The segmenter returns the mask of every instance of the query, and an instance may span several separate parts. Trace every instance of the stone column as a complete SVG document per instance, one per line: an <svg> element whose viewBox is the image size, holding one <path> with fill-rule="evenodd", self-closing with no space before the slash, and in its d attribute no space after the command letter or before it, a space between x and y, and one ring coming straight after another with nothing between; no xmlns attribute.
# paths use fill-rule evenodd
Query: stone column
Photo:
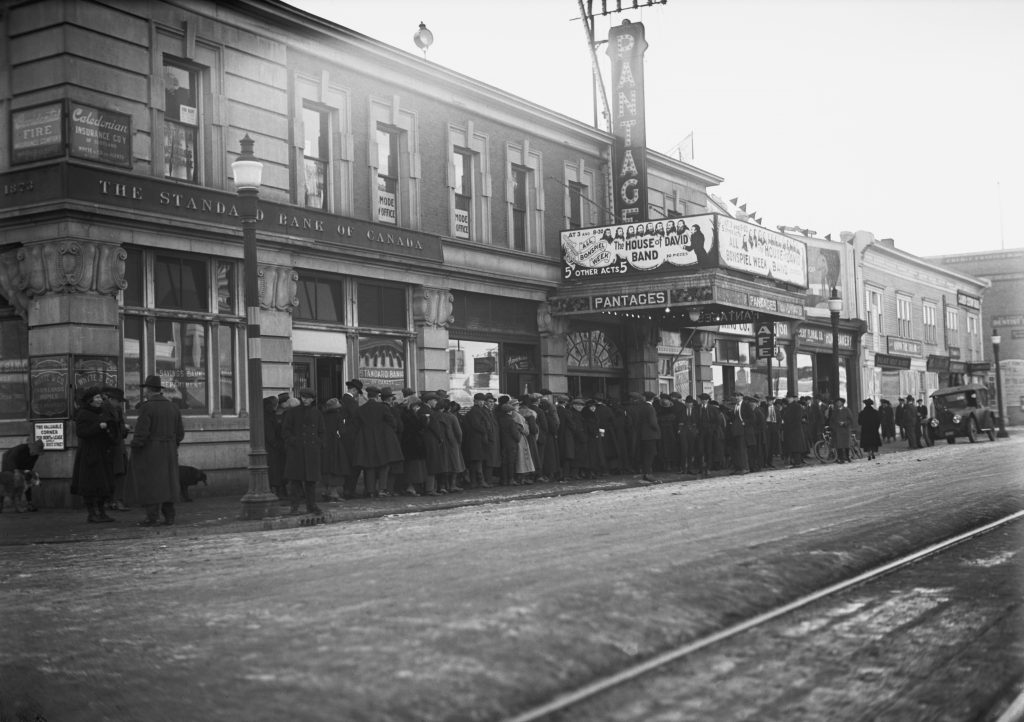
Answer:
<svg viewBox="0 0 1024 722"><path fill-rule="evenodd" d="M537 320L540 337L540 356L541 388L547 388L555 393L568 394L567 339L569 320L564 316L555 314L550 303L544 302L538 305Z"/></svg>
<svg viewBox="0 0 1024 722"><path fill-rule="evenodd" d="M127 254L118 244L99 241L65 239L28 241L20 248L0 256L0 287L28 325L28 352L30 356L119 356L119 308L117 295L126 285L124 276ZM68 492L76 442L73 423L66 425L67 451L49 451L44 454L36 468L44 482L35 493L35 501L44 507L64 507L72 504ZM69 412L74 414L74 398Z"/></svg>
<svg viewBox="0 0 1024 722"><path fill-rule="evenodd" d="M448 344L449 340L448 327L453 320L454 297L450 290L423 286L418 286L413 292L412 304L414 325L416 332L416 361L417 375L415 386L417 390L436 390L449 388Z"/></svg>
<svg viewBox="0 0 1024 722"><path fill-rule="evenodd" d="M15 253L17 268L16 287L24 301L29 330L29 352L30 356L66 354L107 356L116 355L119 344L118 292L127 286L124 278L126 253L119 245L95 241L63 239L28 242Z"/></svg>
<svg viewBox="0 0 1024 722"><path fill-rule="evenodd" d="M638 320L624 325L624 351L627 379L627 392L658 391L658 355L657 348L660 336L657 323L647 320Z"/></svg>
<svg viewBox="0 0 1024 722"><path fill-rule="evenodd" d="M293 268L261 263L257 267L260 301L261 347L264 396L272 395L291 390L293 383L292 313L299 303L297 292L299 275Z"/></svg>

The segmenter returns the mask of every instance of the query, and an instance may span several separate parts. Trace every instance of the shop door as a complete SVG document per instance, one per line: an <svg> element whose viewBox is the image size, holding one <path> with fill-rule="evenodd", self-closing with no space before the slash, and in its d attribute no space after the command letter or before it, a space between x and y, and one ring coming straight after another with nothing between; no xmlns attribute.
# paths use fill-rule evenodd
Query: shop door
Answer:
<svg viewBox="0 0 1024 722"><path fill-rule="evenodd" d="M340 398L344 391L345 356L294 356L293 361L293 392L305 387L312 389L316 395L317 403L322 405L328 398Z"/></svg>

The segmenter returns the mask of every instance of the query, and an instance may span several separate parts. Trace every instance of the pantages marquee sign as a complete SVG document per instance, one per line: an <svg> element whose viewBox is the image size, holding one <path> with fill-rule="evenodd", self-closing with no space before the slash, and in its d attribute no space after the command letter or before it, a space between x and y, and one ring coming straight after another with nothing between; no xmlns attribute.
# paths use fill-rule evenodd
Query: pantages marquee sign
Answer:
<svg viewBox="0 0 1024 722"><path fill-rule="evenodd" d="M644 56L647 46L643 24L626 22L610 29L607 48L611 63L612 100L611 104L613 142L614 211L616 219L623 223L635 222L647 219L647 179L644 78Z"/></svg>
<svg viewBox="0 0 1024 722"><path fill-rule="evenodd" d="M161 214L191 221L222 224L240 228L236 194L137 175L127 174L68 164L61 164L11 173L2 177L0 209L64 197L71 200ZM311 209L260 200L256 226L259 231L300 237L318 242L344 245L374 252L426 260L443 261L443 251L440 237L383 224L334 215ZM66 196L60 195L66 186Z"/></svg>
<svg viewBox="0 0 1024 722"><path fill-rule="evenodd" d="M712 268L726 268L803 288L807 287L807 244L759 226L717 214L702 214L672 219L562 231L563 278L567 280L604 279L608 277Z"/></svg>

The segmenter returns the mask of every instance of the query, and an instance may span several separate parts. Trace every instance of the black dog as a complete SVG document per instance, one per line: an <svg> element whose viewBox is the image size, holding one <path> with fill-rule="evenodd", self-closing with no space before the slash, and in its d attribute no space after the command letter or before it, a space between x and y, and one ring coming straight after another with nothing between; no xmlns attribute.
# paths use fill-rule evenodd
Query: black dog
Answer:
<svg viewBox="0 0 1024 722"><path fill-rule="evenodd" d="M194 501L189 495L188 488L201 482L205 487L207 484L207 478L205 472L191 466L179 465L179 484L182 501L187 502Z"/></svg>

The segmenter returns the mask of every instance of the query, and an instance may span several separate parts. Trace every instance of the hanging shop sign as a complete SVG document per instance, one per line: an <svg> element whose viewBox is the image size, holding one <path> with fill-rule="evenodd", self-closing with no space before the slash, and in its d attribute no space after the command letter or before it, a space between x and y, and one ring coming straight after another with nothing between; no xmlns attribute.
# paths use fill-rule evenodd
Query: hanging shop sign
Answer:
<svg viewBox="0 0 1024 722"><path fill-rule="evenodd" d="M603 311L654 306L663 307L669 303L669 294L667 290L654 290L592 297L592 304L593 310Z"/></svg>
<svg viewBox="0 0 1024 722"><path fill-rule="evenodd" d="M757 359L769 359L774 357L775 351L775 336L773 324L769 323L762 323L757 325L757 331L755 336L756 356Z"/></svg>
<svg viewBox="0 0 1024 722"><path fill-rule="evenodd" d="M920 357L923 353L923 347L920 341L889 336L887 339L887 349L890 354L896 354Z"/></svg>
<svg viewBox="0 0 1024 722"><path fill-rule="evenodd" d="M833 335L831 331L826 329L808 326L803 326L798 329L797 338L802 347L814 347L831 350L833 339ZM838 344L840 349L848 351L853 348L853 337L851 333L840 331L838 335Z"/></svg>
<svg viewBox="0 0 1024 722"><path fill-rule="evenodd" d="M627 22L610 29L607 50L611 63L611 104L613 143L614 201L615 218L622 223L638 222L647 219L647 181L644 76L644 55L647 48L644 24Z"/></svg>
<svg viewBox="0 0 1024 722"><path fill-rule="evenodd" d="M962 307L972 310L979 311L981 310L981 298L958 290L957 293L957 304Z"/></svg>
<svg viewBox="0 0 1024 722"><path fill-rule="evenodd" d="M933 372L949 372L950 359L948 356L928 355L926 362L926 371Z"/></svg>
<svg viewBox="0 0 1024 722"><path fill-rule="evenodd" d="M887 354L876 353L874 357L875 366L882 369L895 370L908 370L911 365L911 360L909 357L895 356Z"/></svg>
<svg viewBox="0 0 1024 722"><path fill-rule="evenodd" d="M672 219L562 231L563 278L567 280L603 279L609 276L634 275L644 273L725 268L795 286L807 287L806 244L755 225L717 214L701 214Z"/></svg>
<svg viewBox="0 0 1024 722"><path fill-rule="evenodd" d="M717 238L720 266L805 288L807 287L807 253L806 244L760 226L720 215L717 219Z"/></svg>
<svg viewBox="0 0 1024 722"><path fill-rule="evenodd" d="M11 164L25 163L50 158L63 156L65 149L65 138L63 118L63 100L43 105L12 111L10 127L11 131Z"/></svg>
<svg viewBox="0 0 1024 722"><path fill-rule="evenodd" d="M967 373L967 363L963 362L953 361L951 359L949 366L949 373L954 374L963 374Z"/></svg>
<svg viewBox="0 0 1024 722"><path fill-rule="evenodd" d="M69 105L68 121L69 129L69 151L72 156L89 160L127 167L131 167L131 116L71 101Z"/></svg>

